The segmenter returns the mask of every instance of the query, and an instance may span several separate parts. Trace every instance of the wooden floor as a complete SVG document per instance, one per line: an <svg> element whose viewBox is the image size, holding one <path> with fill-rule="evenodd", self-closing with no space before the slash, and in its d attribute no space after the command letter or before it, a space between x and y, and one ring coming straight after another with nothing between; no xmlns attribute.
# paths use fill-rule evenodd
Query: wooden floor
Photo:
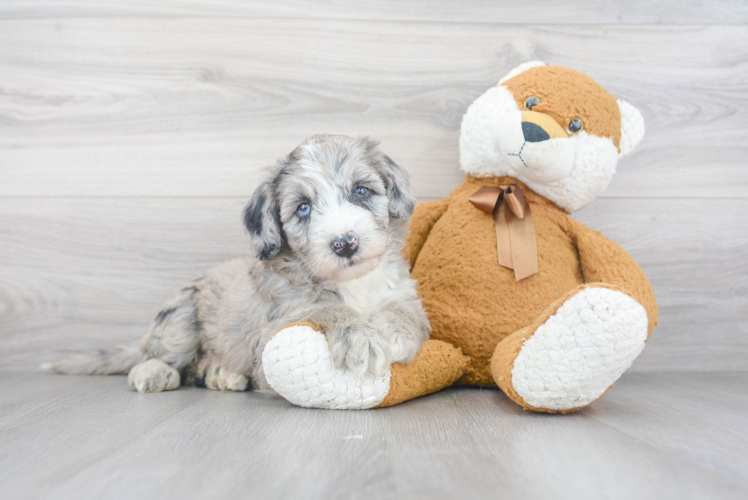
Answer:
<svg viewBox="0 0 748 500"><path fill-rule="evenodd" d="M392 408L369 411L310 410L294 407L281 399L258 393L223 393L193 388L158 394L131 393L123 377L75 377L52 374L0 373L0 498L116 499L121 498L306 498L503 498L748 499L748 374L627 374L605 398L573 415L542 415L523 412L496 389L455 388Z"/></svg>

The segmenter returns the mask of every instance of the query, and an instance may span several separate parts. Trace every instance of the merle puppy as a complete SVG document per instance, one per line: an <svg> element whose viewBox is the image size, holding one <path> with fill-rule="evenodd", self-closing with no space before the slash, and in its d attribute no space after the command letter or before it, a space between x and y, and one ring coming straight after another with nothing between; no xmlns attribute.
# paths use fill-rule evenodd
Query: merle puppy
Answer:
<svg viewBox="0 0 748 500"><path fill-rule="evenodd" d="M129 385L139 392L159 392L192 383L218 390L270 389L263 372L262 351L275 332L291 322L308 321L320 327L327 338L335 365L355 372L381 374L393 363L411 363L431 330L401 251L415 201L406 172L380 151L375 140L332 135L314 135L277 162L266 181L257 188L245 210L244 219L255 255L221 264L176 293L159 312L148 333L135 345L121 346L91 354L81 354L51 364L47 367L64 374L128 374Z"/></svg>

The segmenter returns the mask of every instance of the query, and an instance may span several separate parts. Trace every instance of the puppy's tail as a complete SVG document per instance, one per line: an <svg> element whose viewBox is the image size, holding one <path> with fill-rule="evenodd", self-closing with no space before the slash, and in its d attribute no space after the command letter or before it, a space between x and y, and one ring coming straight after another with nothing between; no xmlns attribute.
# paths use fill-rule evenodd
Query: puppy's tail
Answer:
<svg viewBox="0 0 748 500"><path fill-rule="evenodd" d="M121 345L113 348L100 350L96 352L77 354L67 358L41 365L41 368L65 374L95 375L126 374L145 357L138 345Z"/></svg>

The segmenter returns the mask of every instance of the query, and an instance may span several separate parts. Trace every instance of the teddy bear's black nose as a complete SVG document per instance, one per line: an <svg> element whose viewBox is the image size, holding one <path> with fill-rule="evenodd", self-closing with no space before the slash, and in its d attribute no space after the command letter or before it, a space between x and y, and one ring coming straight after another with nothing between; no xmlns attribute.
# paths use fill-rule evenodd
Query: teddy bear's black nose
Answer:
<svg viewBox="0 0 748 500"><path fill-rule="evenodd" d="M522 129L525 141L530 142L541 142L550 139L550 135L542 128L538 125L534 123L528 122L522 122Z"/></svg>

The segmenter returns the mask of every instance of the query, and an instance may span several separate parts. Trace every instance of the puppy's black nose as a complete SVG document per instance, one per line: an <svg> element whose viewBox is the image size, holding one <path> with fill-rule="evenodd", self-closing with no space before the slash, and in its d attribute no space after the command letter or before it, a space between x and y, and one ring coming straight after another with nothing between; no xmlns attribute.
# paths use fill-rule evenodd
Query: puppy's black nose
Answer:
<svg viewBox="0 0 748 500"><path fill-rule="evenodd" d="M528 122L522 122L522 129L525 141L530 142L541 142L550 139L550 135L542 128L538 125L534 123Z"/></svg>
<svg viewBox="0 0 748 500"><path fill-rule="evenodd" d="M335 254L342 257L350 257L354 255L358 248L359 244L357 234L350 232L340 237L334 239L331 246Z"/></svg>

